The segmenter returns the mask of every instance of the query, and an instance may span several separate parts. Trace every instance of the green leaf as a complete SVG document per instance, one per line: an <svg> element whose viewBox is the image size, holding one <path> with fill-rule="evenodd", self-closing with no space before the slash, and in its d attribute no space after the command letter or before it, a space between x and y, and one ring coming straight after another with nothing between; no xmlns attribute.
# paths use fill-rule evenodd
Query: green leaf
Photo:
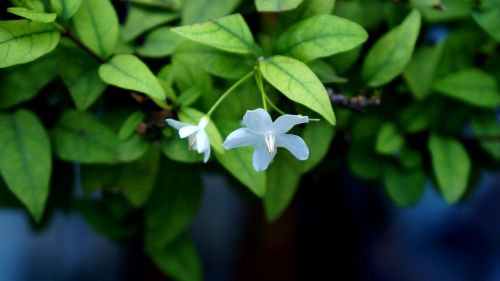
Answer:
<svg viewBox="0 0 500 281"><path fill-rule="evenodd" d="M70 18L77 12L80 7L82 0L51 0L51 5L54 11L62 18L66 20Z"/></svg>
<svg viewBox="0 0 500 281"><path fill-rule="evenodd" d="M182 25L200 23L213 19L228 15L237 7L241 0L184 0L184 3L182 11Z"/></svg>
<svg viewBox="0 0 500 281"><path fill-rule="evenodd" d="M223 154L224 150L222 146L222 139L219 131L212 120L210 120L205 130L209 138L211 146L217 152ZM195 125L198 125L199 121L205 116L205 114L193 108L186 107L181 109L179 113L179 118L182 122Z"/></svg>
<svg viewBox="0 0 500 281"><path fill-rule="evenodd" d="M174 241L163 250L150 254L154 264L165 273L175 278L175 280L184 281L202 281L202 275L201 266L196 253L194 245L187 235L183 235Z"/></svg>
<svg viewBox="0 0 500 281"><path fill-rule="evenodd" d="M413 10L404 20L401 24L387 33L375 43L369 51L363 64L362 73L364 79L368 86L373 87L377 87L385 84L389 82L399 75L404 69L410 60L419 34L421 22L421 16L418 10Z"/></svg>
<svg viewBox="0 0 500 281"><path fill-rule="evenodd" d="M58 43L60 38L60 33L55 29L53 25L45 23L41 23L22 19L24 20L18 20L0 21L0 68L7 67L32 61L48 53L54 49Z"/></svg>
<svg viewBox="0 0 500 281"><path fill-rule="evenodd" d="M500 41L500 0L483 0L480 7L477 11L473 11L472 15L475 21L492 37L498 42Z"/></svg>
<svg viewBox="0 0 500 281"><path fill-rule="evenodd" d="M418 49L403 72L403 77L408 84L413 95L416 99L421 100L428 96L430 93L431 87L434 80L436 70L440 61L444 48L444 42L433 46L423 46Z"/></svg>
<svg viewBox="0 0 500 281"><path fill-rule="evenodd" d="M46 13L42 11L32 10L21 7L11 7L7 9L7 13L8 12L21 17L37 22L49 23L54 22L57 16L55 13Z"/></svg>
<svg viewBox="0 0 500 281"><path fill-rule="evenodd" d="M421 167L422 161L422 157L419 151L407 147L403 147L401 150L400 155L400 162L402 166L408 169L412 169Z"/></svg>
<svg viewBox="0 0 500 281"><path fill-rule="evenodd" d="M173 28L172 31L181 36L196 42L207 45L229 52L241 54L259 54L258 46L255 43L249 28L243 18L240 14L234 14L232 15L208 21L202 24L198 24Z"/></svg>
<svg viewBox="0 0 500 281"><path fill-rule="evenodd" d="M97 120L90 114L73 110L65 111L51 132L51 136L54 143L55 152L57 156L64 160L85 163L111 163L116 162L117 158L118 139L110 129Z"/></svg>
<svg viewBox="0 0 500 281"><path fill-rule="evenodd" d="M441 0L410 0L411 4L415 6L435 6L443 3L442 2Z"/></svg>
<svg viewBox="0 0 500 281"><path fill-rule="evenodd" d="M331 142L334 136L334 130L331 125L325 122L319 121L321 122L312 122L307 125L304 130L303 134L303 138L309 148L309 157L306 161L301 161L300 169L303 174L310 171L325 157L329 150Z"/></svg>
<svg viewBox="0 0 500 281"><path fill-rule="evenodd" d="M10 2L16 6L21 7L23 7L32 10L43 11L44 9L44 5L42 1L40 0L11 0Z"/></svg>
<svg viewBox="0 0 500 281"><path fill-rule="evenodd" d="M495 107L500 104L500 95L495 78L489 74L478 69L469 69L450 74L447 76L436 81L433 85L433 89L445 95L462 101L474 106L489 108Z"/></svg>
<svg viewBox="0 0 500 281"><path fill-rule="evenodd" d="M279 12L294 9L304 0L255 0L256 7L258 11L263 12Z"/></svg>
<svg viewBox="0 0 500 281"><path fill-rule="evenodd" d="M318 77L323 83L346 83L348 79L338 76L336 72L331 65L324 61L319 60L315 60L307 64L307 65Z"/></svg>
<svg viewBox="0 0 500 281"><path fill-rule="evenodd" d="M178 18L178 14L165 11L154 8L140 7L141 6L132 5L129 10L125 24L122 29L120 35L122 40L126 42L130 41L134 39L143 33L155 27L172 21Z"/></svg>
<svg viewBox="0 0 500 281"><path fill-rule="evenodd" d="M67 87L77 109L83 111L90 107L101 95L104 91L107 85L99 78L98 71L99 64L92 58L80 51L75 51L73 52L68 52L64 58L59 64L58 69L64 83Z"/></svg>
<svg viewBox="0 0 500 281"><path fill-rule="evenodd" d="M118 157L120 161L125 162L129 162L134 161L138 159L144 155L150 146L149 142L145 140L143 136L137 134L133 134L132 136L125 140L120 143L118 147Z"/></svg>
<svg viewBox="0 0 500 281"><path fill-rule="evenodd" d="M180 107L186 107L190 105L196 101L203 93L203 92L200 88L195 86L195 87L190 88L182 92L178 99L177 98L176 102Z"/></svg>
<svg viewBox="0 0 500 281"><path fill-rule="evenodd" d="M274 56L269 59L259 59L259 69L266 80L286 96L290 99L304 105L323 116L330 124L334 125L336 121L332 107L325 88L321 82L313 72L303 63L295 59L283 56Z"/></svg>
<svg viewBox="0 0 500 281"><path fill-rule="evenodd" d="M392 155L400 151L404 145L405 141L404 138L393 123L387 121L381 128L377 136L375 148L378 153L388 155Z"/></svg>
<svg viewBox="0 0 500 281"><path fill-rule="evenodd" d="M439 22L455 20L468 18L470 14L471 6L474 2L467 0L441 0L442 4L445 9L444 11L435 8L431 6L423 7L419 7L425 18L427 22Z"/></svg>
<svg viewBox="0 0 500 281"><path fill-rule="evenodd" d="M472 116L471 125L474 136L479 140L482 148L491 154L494 159L500 160L500 141L497 140L500 135L500 124L496 116L493 112L485 112L483 113L479 113Z"/></svg>
<svg viewBox="0 0 500 281"><path fill-rule="evenodd" d="M333 12L335 5L336 0L303 0L300 6L295 10L293 11L299 13L299 18L305 18L320 14L330 14Z"/></svg>
<svg viewBox="0 0 500 281"><path fill-rule="evenodd" d="M49 191L49 184L52 166L51 149L49 138L42 124L35 114L25 109L22 109L10 115L4 114L0 114L0 153L0 172L8 187L25 206L36 221L41 219L47 199Z"/></svg>
<svg viewBox="0 0 500 281"><path fill-rule="evenodd" d="M471 169L471 161L467 152L461 143L456 140L435 135L431 135L428 142L428 146L431 156L433 170L442 193L445 199L449 203L457 202L464 193L466 189Z"/></svg>
<svg viewBox="0 0 500 281"><path fill-rule="evenodd" d="M94 201L96 200L83 200L79 199L71 202L74 209L84 217L86 222L91 226L99 233L111 238L111 239L123 242L128 241L139 232L140 228L138 223L118 217L113 211L111 207L113 203L125 209L131 205L126 205L121 201L117 201L121 203L115 203L114 201L104 200Z"/></svg>
<svg viewBox="0 0 500 281"><path fill-rule="evenodd" d="M99 74L102 80L107 83L118 87L143 93L153 98L164 100L166 96L156 77L142 61L133 55L116 55L107 63L100 66L99 70Z"/></svg>
<svg viewBox="0 0 500 281"><path fill-rule="evenodd" d="M81 6L73 17L73 23L80 38L85 45L101 56L105 58L109 57L112 53L117 42L119 29L119 24L116 12L110 0L86 0L81 2Z"/></svg>
<svg viewBox="0 0 500 281"><path fill-rule="evenodd" d="M169 27L161 27L154 30L150 33L146 37L142 46L137 49L138 54L145 57L151 57L155 58L158 57L162 57L170 55L184 39L171 31Z"/></svg>
<svg viewBox="0 0 500 281"><path fill-rule="evenodd" d="M220 164L228 171L239 181L248 188L255 194L260 197L263 197L266 192L266 173L254 171L253 163L253 147L240 147L240 148L229 150L222 154L216 152L215 155ZM217 122L221 127L223 134L227 135L232 131L240 126L239 122L225 119L224 119Z"/></svg>
<svg viewBox="0 0 500 281"><path fill-rule="evenodd" d="M118 136L119 140L125 140L131 136L134 132L139 124L144 120L145 116L145 114L141 111L135 111L135 112L129 115L123 124L119 131Z"/></svg>
<svg viewBox="0 0 500 281"><path fill-rule="evenodd" d="M136 161L126 164L121 169L118 177L117 186L120 187L128 201L135 207L140 207L146 203L150 196L155 184L160 160L160 153L158 149L152 146L143 156Z"/></svg>
<svg viewBox="0 0 500 281"><path fill-rule="evenodd" d="M429 127L429 109L428 104L415 103L401 110L398 114L398 121L402 130L406 133L416 133L424 130Z"/></svg>
<svg viewBox="0 0 500 281"><path fill-rule="evenodd" d="M198 154L196 151L188 149L188 145L186 140L179 138L177 134L171 138L165 140L161 142L161 147L163 152L169 159L180 162L189 163L193 163L202 162L203 158L203 154Z"/></svg>
<svg viewBox="0 0 500 281"><path fill-rule="evenodd" d="M267 175L267 189L264 198L264 204L267 220L272 222L279 218L289 205L298 187L301 176L301 170L300 163L295 160L290 154L280 154L269 168Z"/></svg>
<svg viewBox="0 0 500 281"><path fill-rule="evenodd" d="M330 56L342 52L350 50L358 46L367 40L368 36L367 32L358 24L349 20L332 15L317 15L296 23L281 35L277 44L277 51L285 55L294 57L304 62L311 61L318 58Z"/></svg>
<svg viewBox="0 0 500 281"><path fill-rule="evenodd" d="M373 150L373 143L371 140L367 141L361 141L357 140L350 145L348 157L348 163L350 168L354 175L355 175L366 180L374 180L382 176L384 165L384 160L381 156L376 154Z"/></svg>
<svg viewBox="0 0 500 281"><path fill-rule="evenodd" d="M250 71L255 64L255 59L247 56L243 56L224 52L214 48L200 44L189 42L186 43L179 46L175 52L175 58L183 62L197 67L214 75L229 79L237 79L242 77Z"/></svg>
<svg viewBox="0 0 500 281"><path fill-rule="evenodd" d="M146 251L150 253L160 251L180 237L187 229L195 218L201 200L202 192L202 184L199 172L193 170L191 166L184 165L167 161L163 161L161 166L156 185L152 195L145 207L145 235L144 235Z"/></svg>
<svg viewBox="0 0 500 281"><path fill-rule="evenodd" d="M178 10L182 5L183 1L181 0L123 0L125 1L133 3L151 7L169 9Z"/></svg>
<svg viewBox="0 0 500 281"><path fill-rule="evenodd" d="M414 205L419 202L423 195L425 183L425 173L421 170L403 170L392 165L387 165L385 169L384 168L383 181L384 185L387 192L390 196L392 200L401 206L409 206Z"/></svg>
<svg viewBox="0 0 500 281"><path fill-rule="evenodd" d="M57 77L57 67L58 57L53 53L28 64L14 66L0 71L0 108L7 108L29 100L35 96L45 86L55 78ZM29 77L29 83L26 82L27 77Z"/></svg>

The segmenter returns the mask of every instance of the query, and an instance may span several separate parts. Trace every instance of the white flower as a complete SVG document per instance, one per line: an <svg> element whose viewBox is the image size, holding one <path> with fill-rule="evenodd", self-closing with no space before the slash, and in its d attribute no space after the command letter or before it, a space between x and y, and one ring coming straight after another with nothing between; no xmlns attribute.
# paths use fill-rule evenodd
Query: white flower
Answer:
<svg viewBox="0 0 500 281"><path fill-rule="evenodd" d="M309 150L303 139L298 136L291 134L285 134L294 126L298 124L309 122L309 118L305 116L293 115L282 115L273 122L269 114L264 110L262 108L247 111L243 119L244 128L240 128L234 131L228 136L223 144L225 149L229 149L244 146L255 146L253 157L253 165L256 171L261 171L266 170L269 165L272 161L277 151L277 147L282 147L288 149L298 160L306 160L309 155Z"/></svg>
<svg viewBox="0 0 500 281"><path fill-rule="evenodd" d="M179 135L182 139L188 137L189 143L189 149L196 150L199 154L204 153L204 160L205 164L208 160L210 155L210 142L207 133L204 131L209 121L207 117L202 117L197 126L180 122L176 120L172 119L166 119L166 122L171 126L178 130L179 130Z"/></svg>

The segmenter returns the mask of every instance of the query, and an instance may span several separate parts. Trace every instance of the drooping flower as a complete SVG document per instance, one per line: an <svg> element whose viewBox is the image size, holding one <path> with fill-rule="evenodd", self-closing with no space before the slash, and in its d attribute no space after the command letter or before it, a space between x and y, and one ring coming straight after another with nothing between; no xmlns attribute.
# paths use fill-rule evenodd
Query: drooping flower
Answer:
<svg viewBox="0 0 500 281"><path fill-rule="evenodd" d="M233 131L226 139L223 145L225 149L230 149L243 146L255 146L253 157L253 165L256 171L261 171L266 170L276 154L278 146L285 148L289 151L299 160L306 160L309 155L309 149L301 137L287 133L292 127L298 124L310 122L308 116L290 115L282 115L273 122L268 112L261 108L253 110L247 111L243 118L243 124L245 127Z"/></svg>
<svg viewBox="0 0 500 281"><path fill-rule="evenodd" d="M202 117L197 125L188 124L172 119L166 119L167 124L178 130L180 138L188 138L189 144L189 149L196 150L199 154L204 153L204 162L206 163L210 156L210 142L207 133L204 131L209 121L207 117Z"/></svg>

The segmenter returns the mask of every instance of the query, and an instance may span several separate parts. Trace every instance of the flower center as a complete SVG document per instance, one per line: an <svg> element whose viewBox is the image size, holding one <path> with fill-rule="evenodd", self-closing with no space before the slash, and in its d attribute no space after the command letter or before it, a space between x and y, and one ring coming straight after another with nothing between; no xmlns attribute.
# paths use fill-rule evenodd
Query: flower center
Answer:
<svg viewBox="0 0 500 281"><path fill-rule="evenodd" d="M267 146L268 152L268 153L272 155L274 154L276 150L275 141L275 136L273 134L267 133L265 136L265 141Z"/></svg>

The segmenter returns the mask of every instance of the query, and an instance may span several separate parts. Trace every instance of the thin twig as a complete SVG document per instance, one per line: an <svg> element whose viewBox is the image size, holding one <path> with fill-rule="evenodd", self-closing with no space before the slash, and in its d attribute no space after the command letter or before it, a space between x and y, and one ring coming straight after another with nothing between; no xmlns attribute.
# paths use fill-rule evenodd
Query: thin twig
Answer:
<svg viewBox="0 0 500 281"><path fill-rule="evenodd" d="M66 37L72 41L85 51L100 63L106 63L106 59L102 57L95 52L86 45L78 38L73 34L70 32L68 28L64 28L61 32L62 36Z"/></svg>
<svg viewBox="0 0 500 281"><path fill-rule="evenodd" d="M379 97L375 96L368 98L362 95L359 95L354 97L350 97L346 96L341 93L335 93L332 88L327 87L327 92L331 102L333 105L348 108L360 112L364 113L366 111L365 108L368 107L376 106L380 105L381 101Z"/></svg>

